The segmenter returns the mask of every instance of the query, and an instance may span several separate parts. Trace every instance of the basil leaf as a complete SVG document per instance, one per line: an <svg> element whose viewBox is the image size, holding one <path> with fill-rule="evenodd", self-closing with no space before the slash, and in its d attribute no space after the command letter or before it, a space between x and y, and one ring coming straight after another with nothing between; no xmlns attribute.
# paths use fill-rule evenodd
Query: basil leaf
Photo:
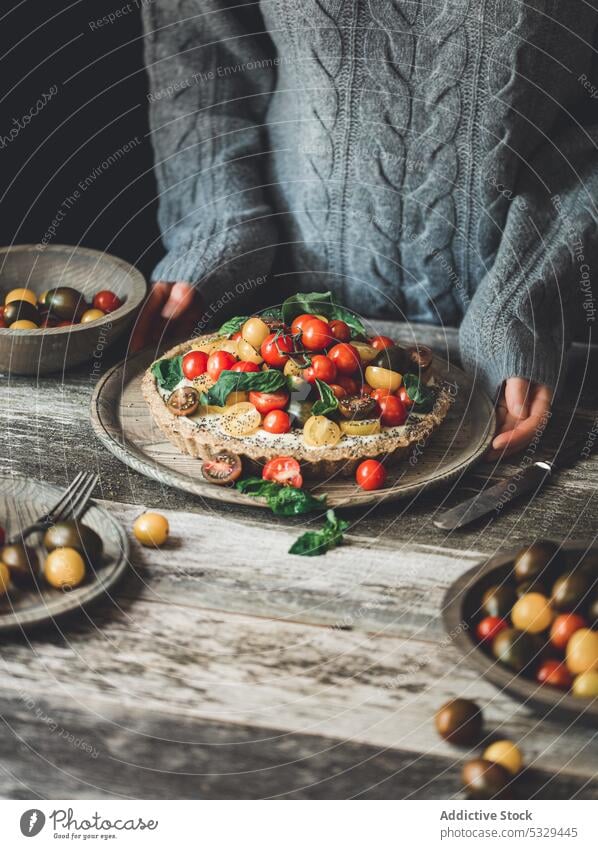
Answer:
<svg viewBox="0 0 598 849"><path fill-rule="evenodd" d="M305 313L310 313L323 315L329 318L334 304L333 297L331 292L317 293L298 293L285 300L281 308L282 318L285 323L290 326L294 318Z"/></svg>
<svg viewBox="0 0 598 849"><path fill-rule="evenodd" d="M244 494L254 497L262 497L266 499L270 508L274 514L285 516L298 515L322 509L325 503L325 496L315 497L305 490L283 485L273 481L268 481L255 477L240 480L236 485L238 490Z"/></svg>
<svg viewBox="0 0 598 849"><path fill-rule="evenodd" d="M150 370L154 377L159 388L165 391L172 391L177 384L183 379L182 364L182 355L170 359L163 359L153 363Z"/></svg>
<svg viewBox="0 0 598 849"><path fill-rule="evenodd" d="M338 409L338 400L329 385L319 379L316 378L315 382L320 395L320 400L314 402L312 409L312 415L328 415Z"/></svg>
<svg viewBox="0 0 598 849"><path fill-rule="evenodd" d="M234 391L257 391L271 393L288 388L287 378L282 372L275 369L259 372L238 372L226 370L222 371L215 385L201 395L201 403L223 407L230 393Z"/></svg>
<svg viewBox="0 0 598 849"><path fill-rule="evenodd" d="M231 336L240 330L244 323L248 320L248 316L234 316L223 324L221 326L218 331L218 335Z"/></svg>
<svg viewBox="0 0 598 849"><path fill-rule="evenodd" d="M434 390L421 382L419 378L415 375L408 373L403 376L403 382L408 396L413 403L412 412L421 413L429 412L433 408L436 398L436 394Z"/></svg>
<svg viewBox="0 0 598 849"><path fill-rule="evenodd" d="M288 553L303 556L317 556L325 553L330 549L337 546L342 543L344 531L348 528L349 524L347 521L337 518L333 510L328 510L326 516L326 521L324 527L318 531L309 531L300 536L290 548Z"/></svg>
<svg viewBox="0 0 598 849"><path fill-rule="evenodd" d="M262 310L259 314L263 319L269 318L277 320L282 320L282 313L281 308L277 307L273 307Z"/></svg>

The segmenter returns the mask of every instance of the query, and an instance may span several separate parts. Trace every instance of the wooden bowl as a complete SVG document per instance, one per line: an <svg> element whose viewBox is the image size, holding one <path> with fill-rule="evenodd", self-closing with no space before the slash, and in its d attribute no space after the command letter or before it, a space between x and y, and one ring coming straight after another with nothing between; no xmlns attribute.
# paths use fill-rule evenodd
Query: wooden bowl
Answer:
<svg viewBox="0 0 598 849"><path fill-rule="evenodd" d="M13 288L30 288L39 295L50 287L67 286L77 289L90 301L95 293L106 289L115 293L124 303L119 309L93 322L65 327L31 330L0 329L0 372L25 375L39 375L71 368L93 358L100 360L107 350L131 325L135 314L145 296L146 284L143 275L134 267L122 260L102 252L73 246L55 245L45 247L38 245L21 245L10 247L0 248L0 287L3 303L5 294Z"/></svg>
<svg viewBox="0 0 598 849"><path fill-rule="evenodd" d="M474 625L480 620L480 601L483 594L490 587L505 582L511 572L514 558L518 550L501 554L467 571L449 587L443 601L442 615L445 628L450 638L464 658L463 662L468 663L499 689L505 690L541 715L549 715L566 721L581 720L593 726L598 725L598 699L586 700L571 695L567 692L547 685L542 685L529 678L514 672L494 658L488 649L483 648L475 639ZM561 546L566 555L568 566L573 567L584 554L598 555L598 546L578 542L565 544Z"/></svg>

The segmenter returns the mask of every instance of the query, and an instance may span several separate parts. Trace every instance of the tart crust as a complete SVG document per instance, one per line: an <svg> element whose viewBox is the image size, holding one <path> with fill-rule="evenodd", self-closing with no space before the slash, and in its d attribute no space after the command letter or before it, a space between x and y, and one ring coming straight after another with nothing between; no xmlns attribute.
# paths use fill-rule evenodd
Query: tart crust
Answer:
<svg viewBox="0 0 598 849"><path fill-rule="evenodd" d="M167 439L183 453L199 459L208 459L214 452L225 449L236 453L253 468L260 469L268 460L281 455L292 455L300 462L304 476L322 479L334 476L352 476L362 459L371 458L383 460L386 465L396 465L407 456L415 445L425 443L446 417L452 402L452 395L441 383L433 409L397 432L397 428L367 437L343 438L336 446L311 447L304 444L298 435L290 446L287 433L267 443L254 444L250 438L233 437L201 427L201 421L173 415L168 409L156 385L155 378L149 368L142 379L142 392L154 422ZM171 358L197 348L217 338L215 334L190 339L176 346L164 354L160 359Z"/></svg>

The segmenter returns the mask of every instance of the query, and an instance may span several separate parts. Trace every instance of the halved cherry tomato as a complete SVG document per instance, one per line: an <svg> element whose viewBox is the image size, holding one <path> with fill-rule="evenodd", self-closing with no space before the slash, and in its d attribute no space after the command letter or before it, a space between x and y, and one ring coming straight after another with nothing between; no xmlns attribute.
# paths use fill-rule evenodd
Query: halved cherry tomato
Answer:
<svg viewBox="0 0 598 849"><path fill-rule="evenodd" d="M496 635L509 626L507 621L499 617L493 616L487 616L478 623L476 630L476 635L481 642L486 642L491 643Z"/></svg>
<svg viewBox="0 0 598 849"><path fill-rule="evenodd" d="M281 409L275 409L266 414L262 422L262 427L268 432L276 434L281 434L289 432L291 429L291 422L288 413Z"/></svg>
<svg viewBox="0 0 598 849"><path fill-rule="evenodd" d="M209 482L218 485L224 485L234 482L240 477L242 470L242 464L239 456L231 452L222 450L202 463L202 473L205 479Z"/></svg>
<svg viewBox="0 0 598 849"><path fill-rule="evenodd" d="M413 406L413 402L408 395L406 387L402 384L399 388L396 393L397 397L401 400L405 408L408 409Z"/></svg>
<svg viewBox="0 0 598 849"><path fill-rule="evenodd" d="M349 342L351 337L351 331L348 325L343 320L334 320L330 322L330 330L335 340L339 342Z"/></svg>
<svg viewBox="0 0 598 849"><path fill-rule="evenodd" d="M407 412L402 402L397 396L391 395L386 395L388 396L378 401L381 412L381 424L386 427L393 427L403 425L407 418Z"/></svg>
<svg viewBox="0 0 598 849"><path fill-rule="evenodd" d="M204 351L194 350L189 352L183 357L182 364L182 370L184 375L187 379L191 380L205 373L207 369L208 360L208 356Z"/></svg>
<svg viewBox="0 0 598 849"><path fill-rule="evenodd" d="M260 371L260 366L256 363L245 361L239 361L232 366L230 370L232 371L246 373L254 373Z"/></svg>
<svg viewBox="0 0 598 849"><path fill-rule="evenodd" d="M319 354L313 357L310 366L303 371L303 378L310 383L315 383L316 378L327 383L333 382L337 375L337 369L333 361L329 357Z"/></svg>
<svg viewBox="0 0 598 849"><path fill-rule="evenodd" d="M339 373L346 375L353 375L360 367L361 362L359 354L356 348L352 345L348 343L340 343L333 346L328 353L329 358L333 361L336 366Z"/></svg>
<svg viewBox="0 0 598 849"><path fill-rule="evenodd" d="M572 676L564 662L554 659L548 659L542 663L537 672L537 679L539 683L546 684L564 689L570 688L573 682Z"/></svg>
<svg viewBox="0 0 598 849"><path fill-rule="evenodd" d="M370 459L362 462L358 467L356 471L356 482L361 488L367 491L377 490L383 487L386 479L386 471L382 463L374 459Z"/></svg>
<svg viewBox="0 0 598 849"><path fill-rule="evenodd" d="M345 375L338 375L336 379L336 384L340 385L345 390L348 395L354 395L358 394L359 390L359 386L355 379L352 378Z"/></svg>
<svg viewBox="0 0 598 849"><path fill-rule="evenodd" d="M335 383L330 383L329 387L332 391L337 399L343 398L347 396L347 392L344 387L339 384Z"/></svg>
<svg viewBox="0 0 598 849"><path fill-rule="evenodd" d="M382 335L378 335L369 340L369 344L377 350L385 350L386 348L393 347L395 343L390 337Z"/></svg>
<svg viewBox="0 0 598 849"><path fill-rule="evenodd" d="M270 333L261 345L260 353L266 363L271 366L279 368L283 368L288 360L288 353L293 352L293 340L291 336L282 334Z"/></svg>
<svg viewBox="0 0 598 849"><path fill-rule="evenodd" d="M256 391L250 391L249 396L250 403L254 405L260 414L265 415L273 410L282 410L288 404L289 398L289 394L285 391L281 391L273 393L268 393Z"/></svg>
<svg viewBox="0 0 598 849"><path fill-rule="evenodd" d="M219 350L214 352L209 356L206 369L209 376L216 382L222 371L227 370L231 370L233 365L236 363L236 359L233 355L226 351Z"/></svg>
<svg viewBox="0 0 598 849"><path fill-rule="evenodd" d="M333 343L334 339L328 323L318 318L314 318L304 323L301 333L301 342L306 349L313 351L322 350Z"/></svg>
<svg viewBox="0 0 598 849"><path fill-rule="evenodd" d="M563 651L565 650L570 638L577 630L588 627L588 623L581 615L574 613L566 613L557 616L553 622L550 631L550 640L553 646Z"/></svg>
<svg viewBox="0 0 598 849"><path fill-rule="evenodd" d="M280 456L268 461L264 467L262 474L263 479L277 482L281 484L288 485L298 488L301 488L303 481L298 461L291 457L285 456Z"/></svg>
<svg viewBox="0 0 598 849"><path fill-rule="evenodd" d="M291 330L292 334L296 335L302 332L304 327L306 323L315 319L317 317L313 314L303 314L296 317L292 322L291 326Z"/></svg>
<svg viewBox="0 0 598 849"><path fill-rule="evenodd" d="M123 302L116 294L108 290L104 290L97 293L96 294L93 299L93 308L102 310L105 313L113 312L121 306Z"/></svg>

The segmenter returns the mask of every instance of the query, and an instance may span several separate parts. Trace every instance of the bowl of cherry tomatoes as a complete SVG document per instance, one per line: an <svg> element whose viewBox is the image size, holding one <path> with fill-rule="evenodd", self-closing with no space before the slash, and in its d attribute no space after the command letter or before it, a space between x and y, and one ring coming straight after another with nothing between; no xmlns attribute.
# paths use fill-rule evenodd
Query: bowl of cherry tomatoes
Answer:
<svg viewBox="0 0 598 849"><path fill-rule="evenodd" d="M443 617L446 630L463 657L463 661L478 671L494 684L542 713L585 720L595 725L598 721L598 547L576 543L559 544L549 540L538 540L517 551L497 556L465 573L448 589L443 606Z"/></svg>
<svg viewBox="0 0 598 849"><path fill-rule="evenodd" d="M145 278L137 269L121 259L99 251L71 246L22 245L0 248L0 372L27 375L48 373L65 370L92 359L100 361L108 349L130 326L146 292Z"/></svg>

